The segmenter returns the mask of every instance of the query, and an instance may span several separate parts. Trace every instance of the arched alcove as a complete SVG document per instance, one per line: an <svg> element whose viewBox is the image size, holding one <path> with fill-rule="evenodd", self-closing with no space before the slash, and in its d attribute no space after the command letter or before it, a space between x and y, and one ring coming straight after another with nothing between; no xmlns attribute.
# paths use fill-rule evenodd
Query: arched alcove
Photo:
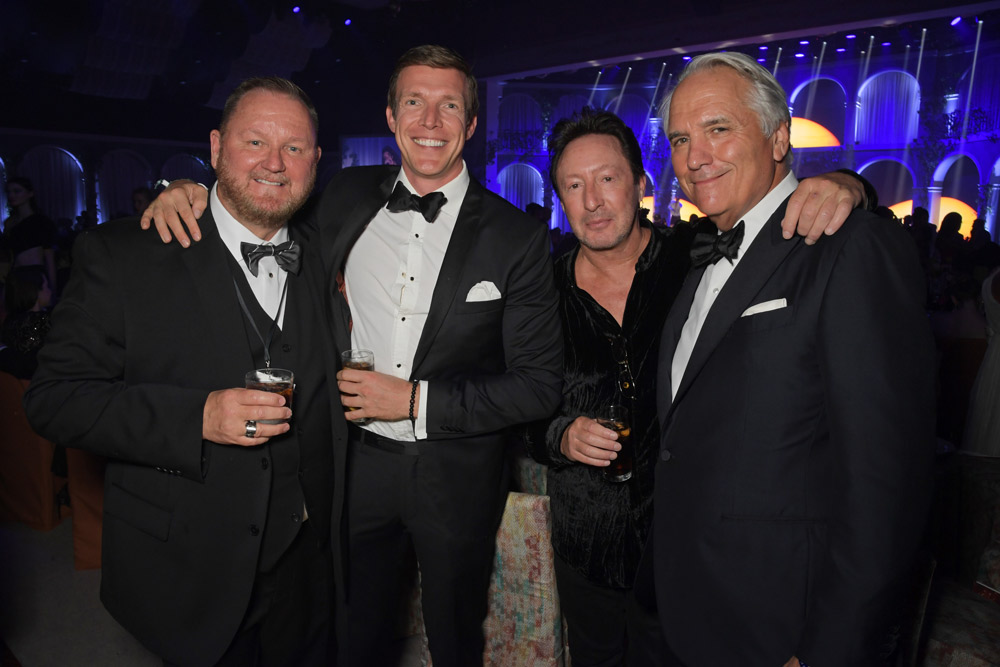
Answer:
<svg viewBox="0 0 1000 667"><path fill-rule="evenodd" d="M132 191L139 187L151 187L153 179L152 170L147 160L138 153L129 149L116 149L105 154L100 161L97 176L97 183L99 210L98 220L102 222L115 218L134 214L132 199Z"/></svg>
<svg viewBox="0 0 1000 667"><path fill-rule="evenodd" d="M35 198L40 211L54 220L64 219L73 221L86 207L86 194L83 168L79 160L69 151L54 145L42 145L31 148L24 156L17 167L16 175L26 177L32 181L35 191Z"/></svg>
<svg viewBox="0 0 1000 667"><path fill-rule="evenodd" d="M855 142L860 146L877 145L906 146L916 137L918 124L918 113L920 106L920 88L915 78L906 72L891 70L876 74L864 82L859 89L857 100L858 112L856 122Z"/></svg>
<svg viewBox="0 0 1000 667"><path fill-rule="evenodd" d="M910 200L913 194L914 182L913 174L905 164L897 160L889 158L880 158L862 166L858 171L866 179L875 187L881 205L891 206L903 201Z"/></svg>
<svg viewBox="0 0 1000 667"><path fill-rule="evenodd" d="M968 107L969 117L966 129L967 136L975 136L993 131L1000 126L1000 53L985 54L978 59L975 71L970 68L965 71L960 80L959 85L958 109L964 113ZM969 88L971 82L973 95L969 99ZM958 131L965 119L960 118Z"/></svg>
<svg viewBox="0 0 1000 667"><path fill-rule="evenodd" d="M959 200L975 210L979 209L979 186L982 181L979 168L973 159L967 155L957 154L945 159L935 174L935 181L941 183L941 197L949 197ZM962 224L971 226L971 221L964 220Z"/></svg>
<svg viewBox="0 0 1000 667"><path fill-rule="evenodd" d="M846 93L842 85L836 80L826 77L819 77L802 83L792 93L790 100L792 115L810 120L821 125L832 133L840 143L844 143L846 118Z"/></svg>
<svg viewBox="0 0 1000 667"><path fill-rule="evenodd" d="M553 112L553 125L561 119L570 117L588 105L588 98L582 95L564 95L559 98Z"/></svg>
<svg viewBox="0 0 1000 667"><path fill-rule="evenodd" d="M510 164L502 170L498 176L501 196L522 211L530 202L543 203L544 192L542 176L533 166L521 163Z"/></svg>

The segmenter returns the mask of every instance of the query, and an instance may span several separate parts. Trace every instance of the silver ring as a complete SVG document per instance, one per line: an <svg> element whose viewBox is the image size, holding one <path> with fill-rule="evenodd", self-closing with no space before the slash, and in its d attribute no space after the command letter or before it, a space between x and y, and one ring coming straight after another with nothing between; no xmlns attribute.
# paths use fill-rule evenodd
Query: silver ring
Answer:
<svg viewBox="0 0 1000 667"><path fill-rule="evenodd" d="M246 420L245 425L245 436L248 438L255 438L257 431L257 425L256 421L252 420Z"/></svg>

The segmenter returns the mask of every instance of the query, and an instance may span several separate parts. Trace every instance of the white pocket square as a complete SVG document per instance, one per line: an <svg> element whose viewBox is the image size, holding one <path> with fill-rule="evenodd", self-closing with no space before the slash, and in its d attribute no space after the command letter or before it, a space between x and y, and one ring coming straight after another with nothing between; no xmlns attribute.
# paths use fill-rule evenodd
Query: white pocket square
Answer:
<svg viewBox="0 0 1000 667"><path fill-rule="evenodd" d="M490 281L481 281L471 288L466 298L466 302L480 302L498 300L502 297L495 284Z"/></svg>
<svg viewBox="0 0 1000 667"><path fill-rule="evenodd" d="M743 312L741 317L746 317L754 315L787 307L787 302L785 298L781 298L756 304L750 307Z"/></svg>

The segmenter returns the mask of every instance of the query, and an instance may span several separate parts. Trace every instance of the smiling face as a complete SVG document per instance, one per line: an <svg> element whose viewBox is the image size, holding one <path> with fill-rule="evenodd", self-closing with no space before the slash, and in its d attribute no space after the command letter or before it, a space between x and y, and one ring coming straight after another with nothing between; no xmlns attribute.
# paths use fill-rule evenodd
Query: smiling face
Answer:
<svg viewBox="0 0 1000 667"><path fill-rule="evenodd" d="M476 118L466 125L465 75L456 69L434 68L422 65L413 65L404 68L400 73L396 85L398 103L396 109L386 107L386 119L399 147L406 176L420 196L438 189L459 175L462 170L462 152L465 141L473 136L476 126Z"/></svg>
<svg viewBox="0 0 1000 667"><path fill-rule="evenodd" d="M671 147L672 164L682 189L689 199L723 231L731 228L786 176L788 169L781 161L790 148L788 124L782 123L771 137L764 137L758 116L747 104L750 83L729 67L721 66L692 74L679 84L671 98L667 134Z"/></svg>
<svg viewBox="0 0 1000 667"><path fill-rule="evenodd" d="M215 129L211 134L212 165L217 171L219 200L233 216L261 238L268 239L299 209L311 193L321 152L316 143L316 134L307 109L301 102L289 96L258 89L245 94L221 131Z"/></svg>
<svg viewBox="0 0 1000 667"><path fill-rule="evenodd" d="M645 188L645 178L641 177L637 183L618 140L606 134L589 134L577 138L567 144L557 164L556 182L562 207L579 242L590 250L606 250L616 248L631 234L638 234L637 213L642 193Z"/></svg>

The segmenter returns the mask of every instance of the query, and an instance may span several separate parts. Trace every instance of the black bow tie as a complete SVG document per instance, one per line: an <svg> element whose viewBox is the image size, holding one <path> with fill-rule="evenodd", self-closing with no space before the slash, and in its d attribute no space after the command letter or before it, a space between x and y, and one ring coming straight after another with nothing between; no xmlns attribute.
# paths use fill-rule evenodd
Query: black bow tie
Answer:
<svg viewBox="0 0 1000 667"><path fill-rule="evenodd" d="M724 257L732 264L733 259L737 258L739 248L744 236L744 222L740 221L731 229L720 234L714 224L707 222L700 227L692 243L690 254L693 269L707 264L714 264Z"/></svg>
<svg viewBox="0 0 1000 667"><path fill-rule="evenodd" d="M300 246L293 241L288 241L279 245L265 244L258 245L251 243L241 242L240 249L245 262L252 275L256 277L258 273L258 265L261 258L267 256L274 256L278 266L288 272L297 274L300 266Z"/></svg>
<svg viewBox="0 0 1000 667"><path fill-rule="evenodd" d="M447 201L445 195L441 192L432 192L423 196L412 194L401 182L397 182L395 187L389 198L386 207L390 212L396 213L410 210L420 212L427 222L434 222L440 210Z"/></svg>

